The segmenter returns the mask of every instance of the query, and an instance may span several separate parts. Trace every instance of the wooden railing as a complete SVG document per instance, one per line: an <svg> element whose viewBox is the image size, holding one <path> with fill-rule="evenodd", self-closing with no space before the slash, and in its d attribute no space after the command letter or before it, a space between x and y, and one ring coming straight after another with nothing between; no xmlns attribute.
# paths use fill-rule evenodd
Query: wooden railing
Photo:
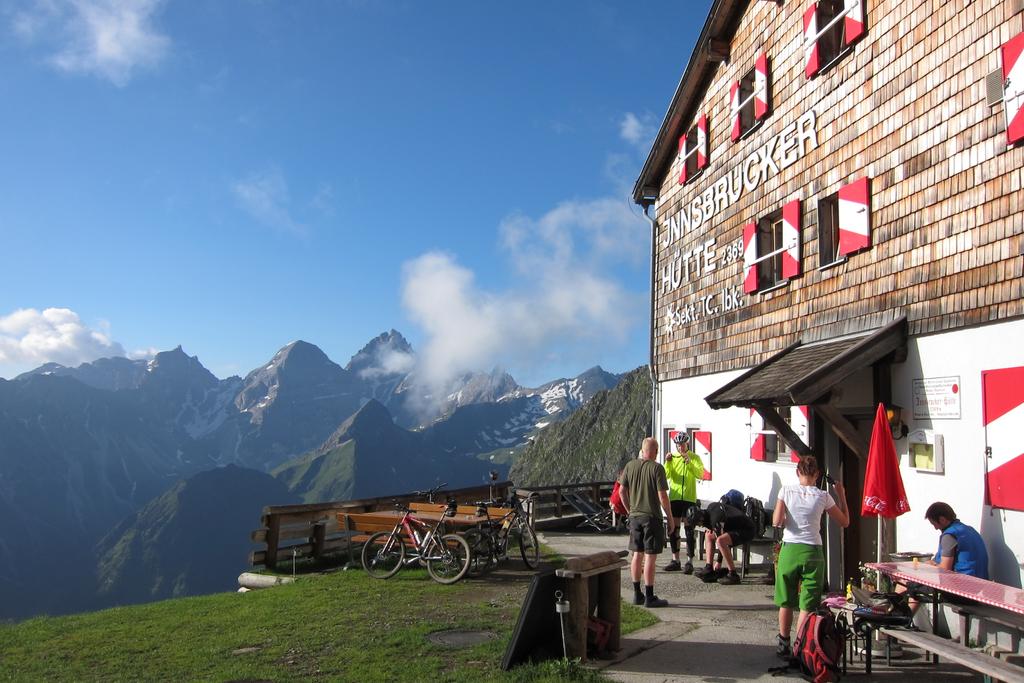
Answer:
<svg viewBox="0 0 1024 683"><path fill-rule="evenodd" d="M608 502L614 483L613 481L592 482L543 486L536 486L517 489L521 497L534 493L538 494L533 506L534 516L536 520L546 520L568 516L577 515L576 510L563 500L562 493L584 493L599 506L608 508Z"/></svg>
<svg viewBox="0 0 1024 683"><path fill-rule="evenodd" d="M393 509L395 504L421 501L423 497L404 492L404 494L356 500L297 505L271 506L264 508L261 518L262 527L250 533L253 543L264 544L264 549L250 552L250 564L274 569L281 560L296 558L320 558L326 553L348 549L350 534L338 526L337 512L367 512ZM439 494L438 500L453 498L461 503L470 503L495 497L506 498L512 485L508 480L490 486L486 485L443 491Z"/></svg>

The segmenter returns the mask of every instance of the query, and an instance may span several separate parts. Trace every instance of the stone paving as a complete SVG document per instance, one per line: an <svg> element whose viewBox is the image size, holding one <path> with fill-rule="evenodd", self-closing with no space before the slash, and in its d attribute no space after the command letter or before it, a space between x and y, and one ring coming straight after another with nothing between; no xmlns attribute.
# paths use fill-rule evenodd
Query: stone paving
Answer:
<svg viewBox="0 0 1024 683"><path fill-rule="evenodd" d="M695 577L661 570L671 557L666 551L660 558L655 583L655 593L669 601L669 606L656 610L661 623L623 637L623 647L614 660L591 662L613 680L634 683L665 683L707 681L725 683L732 681L803 681L799 676L773 676L766 670L781 663L774 655L778 613L772 602L773 587L764 583L766 576L764 569L753 569L741 585L731 586L704 583ZM929 683L947 683L982 680L980 675L958 666L946 663L935 665L925 663L919 653L909 652L892 667L886 667L884 659L874 659L872 676L864 675L862 662L851 661L847 680L864 682L881 681L895 683L919 676L927 677ZM598 534L546 531L540 533L541 541L567 558L601 551L626 549L625 534ZM633 591L628 571L622 571L622 596L631 602Z"/></svg>

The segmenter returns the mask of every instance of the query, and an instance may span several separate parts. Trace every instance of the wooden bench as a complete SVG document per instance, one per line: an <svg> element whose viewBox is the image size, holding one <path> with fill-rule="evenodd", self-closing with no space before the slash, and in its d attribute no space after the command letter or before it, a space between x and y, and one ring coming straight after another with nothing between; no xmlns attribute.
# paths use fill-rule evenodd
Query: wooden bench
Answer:
<svg viewBox="0 0 1024 683"><path fill-rule="evenodd" d="M394 528L397 518L373 513L350 513L338 512L337 516L339 527L347 532L349 565L359 565L361 561L356 557L355 547L366 543L373 534L383 531L389 532ZM406 545L412 545L412 540L403 534Z"/></svg>
<svg viewBox="0 0 1024 683"><path fill-rule="evenodd" d="M509 512L509 508L495 507L497 506L480 507L472 505L457 505L456 514L474 516L481 512L491 519L499 519ZM447 504L425 503L414 502L409 504L409 509L414 512L423 512L439 514L443 513L447 508Z"/></svg>
<svg viewBox="0 0 1024 683"><path fill-rule="evenodd" d="M1015 637L1019 639L1021 634L1024 634L1024 616L1020 616L1001 609L980 604L962 605L951 605L952 609L958 616L961 645L966 645L972 617L980 622L988 622L997 624L1015 632Z"/></svg>
<svg viewBox="0 0 1024 683"><path fill-rule="evenodd" d="M731 546L734 563L739 564L739 574L741 579L745 579L746 574L751 565L751 546L765 546L766 550L761 553L765 560L760 565L768 568L769 577L773 579L774 564L772 557L775 538L770 536L761 536L738 546ZM696 527L695 532L698 536L695 543L698 547L698 559L705 560L705 536L707 530L703 527ZM738 549L740 554L738 559L736 553Z"/></svg>
<svg viewBox="0 0 1024 683"><path fill-rule="evenodd" d="M1013 665L986 654L974 650L952 640L925 632L883 627L877 630L882 634L891 638L905 642L995 679L1008 682L1024 682L1024 667Z"/></svg>

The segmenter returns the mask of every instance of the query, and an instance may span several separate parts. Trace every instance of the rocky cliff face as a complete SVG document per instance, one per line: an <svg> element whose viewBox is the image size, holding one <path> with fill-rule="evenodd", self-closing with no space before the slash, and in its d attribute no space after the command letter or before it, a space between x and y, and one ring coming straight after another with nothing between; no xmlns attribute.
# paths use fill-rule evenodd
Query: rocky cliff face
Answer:
<svg viewBox="0 0 1024 683"><path fill-rule="evenodd" d="M593 481L614 479L627 461L637 455L642 439L649 434L651 421L651 385L647 367L643 366L625 375L615 388L600 392L563 422L549 426L521 453L512 467L510 477L519 486L536 486L560 483Z"/></svg>

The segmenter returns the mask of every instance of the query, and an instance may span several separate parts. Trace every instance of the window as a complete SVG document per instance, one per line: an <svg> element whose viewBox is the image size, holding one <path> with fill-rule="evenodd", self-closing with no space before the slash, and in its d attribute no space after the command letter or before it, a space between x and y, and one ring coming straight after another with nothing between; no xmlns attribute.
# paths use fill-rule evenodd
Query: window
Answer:
<svg viewBox="0 0 1024 683"><path fill-rule="evenodd" d="M818 221L819 267L823 267L837 263L843 260L839 252L839 213L838 194L833 194L819 201L818 206Z"/></svg>
<svg viewBox="0 0 1024 683"><path fill-rule="evenodd" d="M801 274L801 200L793 200L784 205L780 210L744 226L744 292L751 293L773 288Z"/></svg>
<svg viewBox="0 0 1024 683"><path fill-rule="evenodd" d="M732 85L730 91L730 108L732 120L731 140L737 141L768 115L769 106L769 71L767 55L763 52L756 60L755 67Z"/></svg>
<svg viewBox="0 0 1024 683"><path fill-rule="evenodd" d="M846 256L871 247L870 178L862 178L841 187L838 192L820 200L818 204L818 213L819 267L824 267L844 261Z"/></svg>
<svg viewBox="0 0 1024 683"><path fill-rule="evenodd" d="M751 441L750 456L751 460L766 462L777 462L778 456L779 438L773 430L767 430L763 418L755 409L751 408L749 426L751 431L750 443Z"/></svg>
<svg viewBox="0 0 1024 683"><path fill-rule="evenodd" d="M782 269L783 222L781 211L759 221L757 231L757 243L758 253L765 255L757 262L757 281L759 290L767 289L783 282Z"/></svg>
<svg viewBox="0 0 1024 683"><path fill-rule="evenodd" d="M805 11L803 19L803 36L805 56L805 74L809 79L835 62L848 51L849 47L865 33L864 14L864 0L819 0L812 3Z"/></svg>
<svg viewBox="0 0 1024 683"><path fill-rule="evenodd" d="M679 157L682 162L682 166L679 177L679 184L683 184L689 181L708 165L707 115L702 115L691 129L679 139Z"/></svg>
<svg viewBox="0 0 1024 683"><path fill-rule="evenodd" d="M837 193L838 239L838 252L841 257L871 247L870 179L865 177L841 187Z"/></svg>
<svg viewBox="0 0 1024 683"><path fill-rule="evenodd" d="M750 411L751 448L750 458L757 461L770 462L777 462L780 456L784 456L788 453L790 462L799 462L799 454L786 443L774 430L767 428L762 416L753 407ZM778 413L800 439L809 445L809 411L807 406L781 406L776 409Z"/></svg>

